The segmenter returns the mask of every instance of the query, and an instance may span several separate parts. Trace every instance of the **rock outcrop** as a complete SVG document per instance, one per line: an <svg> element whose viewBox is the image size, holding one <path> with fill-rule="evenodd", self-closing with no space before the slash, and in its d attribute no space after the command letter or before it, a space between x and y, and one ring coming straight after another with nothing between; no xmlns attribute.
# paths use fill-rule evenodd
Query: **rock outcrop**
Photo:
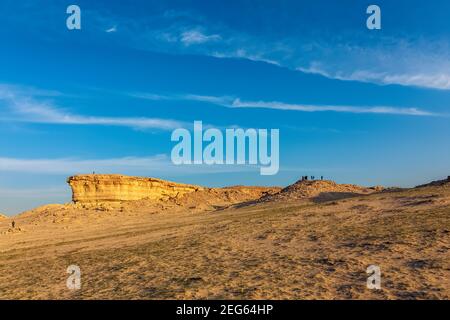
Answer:
<svg viewBox="0 0 450 320"><path fill-rule="evenodd" d="M166 201L173 198L178 198L185 194L203 189L202 187L194 185L183 184L152 178L136 177L121 175L106 175L90 174L88 175L80 175L69 177L67 181L72 189L72 200L76 203L94 203L113 202L132 201L145 199L158 201L159 200Z"/></svg>

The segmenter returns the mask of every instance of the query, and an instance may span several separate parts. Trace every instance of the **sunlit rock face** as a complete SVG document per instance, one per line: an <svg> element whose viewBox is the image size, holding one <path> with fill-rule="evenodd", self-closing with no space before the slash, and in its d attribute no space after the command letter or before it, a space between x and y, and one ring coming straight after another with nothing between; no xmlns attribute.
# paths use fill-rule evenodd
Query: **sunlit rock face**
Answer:
<svg viewBox="0 0 450 320"><path fill-rule="evenodd" d="M72 189L72 200L76 203L111 202L129 201L145 199L154 200L166 200L179 197L185 194L203 189L202 187L193 185L183 184L152 178L136 177L121 175L106 175L91 174L87 175L80 175L69 177L67 181Z"/></svg>

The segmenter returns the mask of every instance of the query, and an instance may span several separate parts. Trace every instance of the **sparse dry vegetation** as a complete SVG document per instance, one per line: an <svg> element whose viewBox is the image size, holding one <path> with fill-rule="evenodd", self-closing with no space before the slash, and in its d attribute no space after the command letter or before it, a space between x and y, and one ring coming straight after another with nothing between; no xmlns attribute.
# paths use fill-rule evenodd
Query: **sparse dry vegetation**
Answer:
<svg viewBox="0 0 450 320"><path fill-rule="evenodd" d="M406 190L353 194L349 197L321 194L306 198L284 197L280 200L247 202L226 207L222 204L215 209L213 203L204 208L206 194L199 194L166 206L141 200L112 208L83 207L79 205L50 205L15 217L16 228L11 229L11 218L0 220L0 297L4 299L229 299L450 299L450 184L444 184ZM82 272L82 288L76 292L66 289L66 267L71 264L80 265ZM373 263L380 266L382 274L382 290L370 290L366 288L366 268Z"/></svg>

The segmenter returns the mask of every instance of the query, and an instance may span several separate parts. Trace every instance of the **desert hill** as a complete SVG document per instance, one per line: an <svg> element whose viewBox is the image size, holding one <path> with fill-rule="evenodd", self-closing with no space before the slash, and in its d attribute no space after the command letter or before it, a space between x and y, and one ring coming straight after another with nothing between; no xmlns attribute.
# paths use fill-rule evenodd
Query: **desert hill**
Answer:
<svg viewBox="0 0 450 320"><path fill-rule="evenodd" d="M6 219L7 217L7 216L0 213L0 219Z"/></svg>
<svg viewBox="0 0 450 320"><path fill-rule="evenodd" d="M204 188L163 199L115 200L78 202L64 205L47 205L14 217L17 226L12 230L10 219L0 220L0 299L283 299L450 299L450 184L407 189L382 190L318 181L302 181L284 189L249 187ZM66 269L71 263L80 266L82 273L82 289L77 291L68 291ZM373 264L379 266L382 273L382 289L372 290L366 288L366 268ZM350 193L348 198L314 199L330 192ZM229 206L259 198L271 201L257 201L247 206Z"/></svg>
<svg viewBox="0 0 450 320"><path fill-rule="evenodd" d="M234 186L233 187L215 188L208 188L184 195L176 200L176 204L192 209L201 209L205 210L218 209L222 209L234 204L257 200L263 197L274 194L280 191L281 188L275 187L235 186Z"/></svg>
<svg viewBox="0 0 450 320"><path fill-rule="evenodd" d="M369 188L351 184L337 184L336 182L328 180L300 180L295 183L283 189L279 192L275 194L269 195L261 199L261 201L285 201L307 199L320 202L321 201L325 201L341 199L361 195L366 195L383 190L383 187L371 187Z"/></svg>

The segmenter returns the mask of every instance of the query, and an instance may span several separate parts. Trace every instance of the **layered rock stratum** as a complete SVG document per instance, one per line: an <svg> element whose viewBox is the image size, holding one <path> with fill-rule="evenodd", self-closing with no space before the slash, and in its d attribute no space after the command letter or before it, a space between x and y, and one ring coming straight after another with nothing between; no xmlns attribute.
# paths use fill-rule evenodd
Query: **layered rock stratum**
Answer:
<svg viewBox="0 0 450 320"><path fill-rule="evenodd" d="M176 198L191 192L202 190L203 188L199 186L172 182L154 178L138 177L111 174L107 175L90 174L86 175L80 175L69 177L67 181L72 189L72 200L76 203L109 202L132 201L145 199L166 201L172 198Z"/></svg>
<svg viewBox="0 0 450 320"><path fill-rule="evenodd" d="M91 174L68 177L67 181L71 187L73 204L65 205L55 205L61 208L75 206L81 209L91 209L104 211L117 210L128 211L136 210L165 211L170 209L175 210L204 211L213 210L235 204L256 200L279 192L282 188L276 187L236 186L217 188L209 188L196 185L184 184L153 178L118 175L102 175ZM47 205L30 211L23 214L37 213L41 216L47 212ZM52 206L51 211L56 208Z"/></svg>

